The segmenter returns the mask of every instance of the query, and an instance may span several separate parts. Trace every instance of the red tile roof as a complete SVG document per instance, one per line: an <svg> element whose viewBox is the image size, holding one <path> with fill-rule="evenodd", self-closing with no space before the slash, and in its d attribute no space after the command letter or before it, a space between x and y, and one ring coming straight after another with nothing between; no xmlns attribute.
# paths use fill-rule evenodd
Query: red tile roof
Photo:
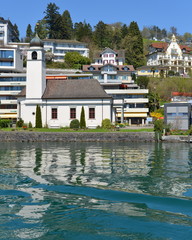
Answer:
<svg viewBox="0 0 192 240"><path fill-rule="evenodd" d="M164 42L158 42L156 43L152 43L150 46L157 49L161 49L166 50L168 48L169 44ZM189 53L192 51L192 50L189 46L183 45L179 45L181 49L181 50L186 49L186 52Z"/></svg>

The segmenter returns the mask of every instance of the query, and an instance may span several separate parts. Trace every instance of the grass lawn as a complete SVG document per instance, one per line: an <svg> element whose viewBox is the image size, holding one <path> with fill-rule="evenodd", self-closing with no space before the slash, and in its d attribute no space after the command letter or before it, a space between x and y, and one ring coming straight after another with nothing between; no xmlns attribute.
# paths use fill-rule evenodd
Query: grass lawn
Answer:
<svg viewBox="0 0 192 240"><path fill-rule="evenodd" d="M117 131L116 130L104 129L101 128L97 129L88 129L82 130L84 129L75 130L67 128L61 128L57 129L49 128L33 128L29 129L29 128L24 130L23 128L2 128L1 131L14 131L31 132L29 131L35 132L152 132L154 131L153 128L145 128L131 129L121 128Z"/></svg>

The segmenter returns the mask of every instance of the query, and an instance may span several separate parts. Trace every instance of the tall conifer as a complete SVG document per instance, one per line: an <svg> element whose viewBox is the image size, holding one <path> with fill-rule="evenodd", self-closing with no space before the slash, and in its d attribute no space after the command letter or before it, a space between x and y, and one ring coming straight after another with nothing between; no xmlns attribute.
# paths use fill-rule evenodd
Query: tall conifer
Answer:
<svg viewBox="0 0 192 240"><path fill-rule="evenodd" d="M39 105L37 105L36 108L36 120L35 127L38 128L42 128L42 121L41 114L41 110Z"/></svg>

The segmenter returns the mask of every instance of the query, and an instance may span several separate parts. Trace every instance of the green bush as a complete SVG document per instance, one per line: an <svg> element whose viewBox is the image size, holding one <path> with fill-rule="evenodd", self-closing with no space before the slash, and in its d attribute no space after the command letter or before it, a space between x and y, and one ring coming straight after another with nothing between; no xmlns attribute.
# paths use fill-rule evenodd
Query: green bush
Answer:
<svg viewBox="0 0 192 240"><path fill-rule="evenodd" d="M10 120L6 119L1 119L0 122L0 128L6 128L10 126L11 122Z"/></svg>
<svg viewBox="0 0 192 240"><path fill-rule="evenodd" d="M111 129L112 125L110 119L104 119L102 122L102 128L107 129Z"/></svg>
<svg viewBox="0 0 192 240"><path fill-rule="evenodd" d="M157 132L161 132L162 134L164 127L164 120L160 119L156 120L155 119L154 126L154 131Z"/></svg>
<svg viewBox="0 0 192 240"><path fill-rule="evenodd" d="M28 127L31 128L32 128L32 124L33 123L29 122Z"/></svg>
<svg viewBox="0 0 192 240"><path fill-rule="evenodd" d="M70 124L70 128L75 129L79 129L80 124L78 119L75 119L71 121Z"/></svg>
<svg viewBox="0 0 192 240"><path fill-rule="evenodd" d="M24 123L24 121L20 118L16 123L16 127L22 127Z"/></svg>

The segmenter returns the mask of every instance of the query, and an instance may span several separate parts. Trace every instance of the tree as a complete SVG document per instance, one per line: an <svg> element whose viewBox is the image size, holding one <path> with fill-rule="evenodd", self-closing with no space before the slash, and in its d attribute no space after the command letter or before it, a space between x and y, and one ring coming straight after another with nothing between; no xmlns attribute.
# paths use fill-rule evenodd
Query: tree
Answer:
<svg viewBox="0 0 192 240"><path fill-rule="evenodd" d="M36 108L36 120L35 127L38 128L42 128L42 121L41 114L41 110L39 105L37 105Z"/></svg>
<svg viewBox="0 0 192 240"><path fill-rule="evenodd" d="M136 80L136 83L142 88L146 89L148 85L150 79L146 76L138 76Z"/></svg>
<svg viewBox="0 0 192 240"><path fill-rule="evenodd" d="M55 3L49 3L45 12L44 11L45 15L44 19L46 20L47 28L50 40L51 39L59 39L61 36L61 23L62 21L60 13L58 12L59 8Z"/></svg>
<svg viewBox="0 0 192 240"><path fill-rule="evenodd" d="M69 52L67 53L66 53L64 57L65 63L68 68L80 68L83 66L81 65L86 65L91 63L90 59L86 57L80 55L80 53L76 52Z"/></svg>
<svg viewBox="0 0 192 240"><path fill-rule="evenodd" d="M33 37L33 34L32 29L30 24L28 24L26 32L26 42L30 42Z"/></svg>
<svg viewBox="0 0 192 240"><path fill-rule="evenodd" d="M39 20L36 24L35 29L35 34L36 34L38 35L40 39L44 39L47 38L48 34L47 26L46 21L45 19L41 19L43 20Z"/></svg>
<svg viewBox="0 0 192 240"><path fill-rule="evenodd" d="M109 31L107 26L108 25L101 21L100 20L96 26L95 25L94 37L94 41L99 48L111 47L111 44Z"/></svg>
<svg viewBox="0 0 192 240"><path fill-rule="evenodd" d="M133 67L138 67L143 65L145 64L143 48L143 39L136 22L131 22L129 27L128 34L124 39L122 43L122 49L123 47L126 51L125 53L126 63L135 66Z"/></svg>
<svg viewBox="0 0 192 240"><path fill-rule="evenodd" d="M124 24L121 28L121 37L124 38L128 33L128 28L126 24Z"/></svg>
<svg viewBox="0 0 192 240"><path fill-rule="evenodd" d="M13 37L12 41L16 42L20 42L19 35L20 35L19 32L18 27L15 23L13 26Z"/></svg>
<svg viewBox="0 0 192 240"><path fill-rule="evenodd" d="M152 93L152 92L148 94L149 104L148 102L149 108L149 112L153 112L158 109L160 108L160 102L159 104L160 98L158 94L159 93L154 93L156 92Z"/></svg>
<svg viewBox="0 0 192 240"><path fill-rule="evenodd" d="M72 39L73 33L73 25L70 14L68 10L65 10L62 15L61 18L62 23L61 24L61 30L62 34L61 38L64 39Z"/></svg>
<svg viewBox="0 0 192 240"><path fill-rule="evenodd" d="M174 34L176 37L178 35L177 30L177 28L173 26L170 27L170 32L172 36Z"/></svg>
<svg viewBox="0 0 192 240"><path fill-rule="evenodd" d="M74 26L74 35L76 39L76 40L85 42L89 42L91 41L93 36L92 29L92 28L90 24L87 24L84 20L84 22L75 23Z"/></svg>
<svg viewBox="0 0 192 240"><path fill-rule="evenodd" d="M82 106L80 118L80 128L86 129L84 128L86 128L86 124L85 117L84 107Z"/></svg>

